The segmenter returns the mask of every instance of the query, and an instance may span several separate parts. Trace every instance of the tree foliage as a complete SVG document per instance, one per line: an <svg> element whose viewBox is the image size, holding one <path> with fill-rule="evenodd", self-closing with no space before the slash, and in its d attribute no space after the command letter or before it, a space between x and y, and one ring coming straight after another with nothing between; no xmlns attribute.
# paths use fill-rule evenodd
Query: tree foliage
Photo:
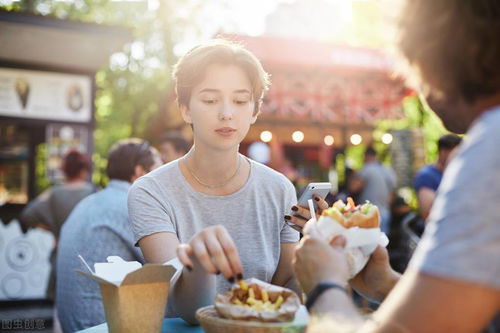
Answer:
<svg viewBox="0 0 500 333"><path fill-rule="evenodd" d="M168 128L160 109L170 93L170 69L177 59L174 51L177 45L187 39L195 39L203 34L212 34L220 27L213 25L211 29L203 29L207 16L205 8L208 4L194 0L159 0L157 8L148 8L149 1L76 0L72 1L24 0L1 5L0 8L12 11L21 11L68 20L126 27L132 31L133 39L119 52L112 55L109 63L105 64L96 74L95 79L97 89L95 103L96 128L93 133L95 146L93 158L95 169L93 177L94 182L103 186L107 181L105 174L106 158L109 148L120 139L130 137L146 138L154 142L156 138L150 131L151 127ZM225 0L218 0L210 3L211 8L218 6L223 9L227 4Z"/></svg>

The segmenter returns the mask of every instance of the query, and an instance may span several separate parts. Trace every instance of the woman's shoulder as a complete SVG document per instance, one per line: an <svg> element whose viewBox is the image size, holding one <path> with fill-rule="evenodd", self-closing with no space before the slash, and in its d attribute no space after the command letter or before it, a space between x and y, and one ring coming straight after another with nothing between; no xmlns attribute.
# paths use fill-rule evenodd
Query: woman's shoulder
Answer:
<svg viewBox="0 0 500 333"><path fill-rule="evenodd" d="M260 182L264 182L268 184L278 185L284 187L293 187L293 185L287 177L281 173L265 165L253 160L249 159L249 160L252 165L252 170L257 181Z"/></svg>
<svg viewBox="0 0 500 333"><path fill-rule="evenodd" d="M163 165L156 169L137 179L132 185L131 192L138 188L152 188L157 186L162 188L167 191L169 188L176 187L175 184L180 182L182 175L178 167L178 160L176 160Z"/></svg>

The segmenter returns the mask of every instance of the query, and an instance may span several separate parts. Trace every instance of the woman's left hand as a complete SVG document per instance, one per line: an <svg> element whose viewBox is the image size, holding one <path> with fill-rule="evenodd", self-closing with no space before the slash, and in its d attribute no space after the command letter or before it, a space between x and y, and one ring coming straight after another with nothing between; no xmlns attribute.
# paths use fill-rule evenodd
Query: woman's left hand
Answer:
<svg viewBox="0 0 500 333"><path fill-rule="evenodd" d="M292 215L285 215L285 221L293 223L292 228L302 233L302 230L307 221L311 218L311 213L308 208L296 205L291 207ZM321 214L321 212L329 207L328 204L322 197L315 194L313 198L317 204L319 209L315 212L317 219Z"/></svg>

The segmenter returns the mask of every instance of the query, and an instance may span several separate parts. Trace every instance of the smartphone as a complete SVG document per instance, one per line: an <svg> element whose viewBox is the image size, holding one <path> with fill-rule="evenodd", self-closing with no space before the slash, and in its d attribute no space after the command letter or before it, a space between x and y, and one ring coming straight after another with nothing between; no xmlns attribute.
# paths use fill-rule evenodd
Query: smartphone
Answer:
<svg viewBox="0 0 500 333"><path fill-rule="evenodd" d="M332 188L331 183L327 182L319 182L317 183L309 183L301 195L298 201L297 205L308 208L308 200L313 199L314 207L316 209L318 209L317 201L312 198L314 194L321 196L324 200Z"/></svg>

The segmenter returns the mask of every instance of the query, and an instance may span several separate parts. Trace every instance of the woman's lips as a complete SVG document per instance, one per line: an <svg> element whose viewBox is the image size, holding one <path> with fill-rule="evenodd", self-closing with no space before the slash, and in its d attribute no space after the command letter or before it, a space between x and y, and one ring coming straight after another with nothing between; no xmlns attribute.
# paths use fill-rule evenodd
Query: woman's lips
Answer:
<svg viewBox="0 0 500 333"><path fill-rule="evenodd" d="M232 134L236 132L236 129L228 127L225 127L214 130L219 134L219 135L227 137L232 135Z"/></svg>

